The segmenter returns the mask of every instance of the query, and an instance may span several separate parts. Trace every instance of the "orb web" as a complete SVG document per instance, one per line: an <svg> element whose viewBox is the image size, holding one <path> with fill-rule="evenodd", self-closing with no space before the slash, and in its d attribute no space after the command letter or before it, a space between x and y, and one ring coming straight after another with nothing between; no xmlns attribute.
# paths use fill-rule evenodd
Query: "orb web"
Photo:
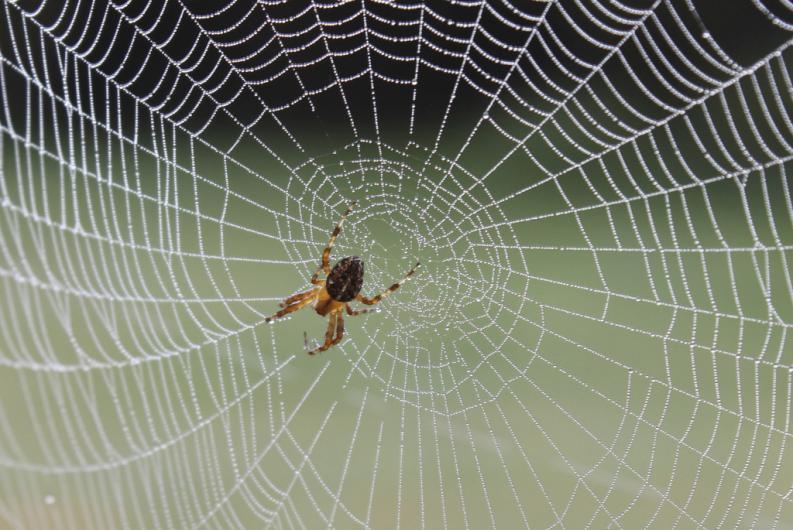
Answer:
<svg viewBox="0 0 793 530"><path fill-rule="evenodd" d="M0 11L0 285L0 526L14 528L240 528L783 527L793 520L791 438L793 284L789 264L793 242L791 72L793 13L785 3L756 0L725 5L723 12L694 0L484 2L461 0L445 3L242 1L232 3L5 0ZM333 259L356 254L366 262L365 294L376 294L421 260L421 270L373 314L348 318L345 340L318 358L305 356L301 335L322 336L326 323L305 311L267 326L278 301L305 288L335 223L351 200L359 201L335 246Z"/></svg>

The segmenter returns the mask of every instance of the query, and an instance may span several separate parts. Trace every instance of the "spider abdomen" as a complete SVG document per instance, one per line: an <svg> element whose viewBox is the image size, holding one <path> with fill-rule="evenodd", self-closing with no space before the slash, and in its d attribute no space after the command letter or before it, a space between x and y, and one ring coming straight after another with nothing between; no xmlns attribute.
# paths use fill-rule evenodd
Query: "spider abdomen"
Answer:
<svg viewBox="0 0 793 530"><path fill-rule="evenodd" d="M335 300L342 302L347 302L353 300L360 292L363 285L364 265L362 260L357 256L349 256L340 260L333 268L327 277L326 288L330 296Z"/></svg>

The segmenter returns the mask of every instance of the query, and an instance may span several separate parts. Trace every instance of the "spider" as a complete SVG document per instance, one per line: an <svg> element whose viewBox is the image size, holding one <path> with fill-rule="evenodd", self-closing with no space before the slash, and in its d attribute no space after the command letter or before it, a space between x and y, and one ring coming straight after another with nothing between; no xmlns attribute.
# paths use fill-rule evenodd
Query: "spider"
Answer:
<svg viewBox="0 0 793 530"><path fill-rule="evenodd" d="M316 348L309 349L307 334L304 333L305 346L310 355L324 351L341 341L344 333L343 310L351 317L368 312L371 309L353 310L349 302L355 300L369 306L374 305L399 288L414 273L421 263L416 263L399 282L393 284L381 293L369 299L360 294L363 285L364 267L363 261L357 256L347 256L338 261L332 269L329 264L330 253L337 238L341 231L343 223L356 204L354 200L344 213L332 233L329 241L322 254L320 265L309 281L316 287L293 295L280 302L279 306L283 308L272 316L265 319L267 323L311 305L320 316L327 316L329 320L324 343ZM318 279L320 272L324 272L327 279Z"/></svg>

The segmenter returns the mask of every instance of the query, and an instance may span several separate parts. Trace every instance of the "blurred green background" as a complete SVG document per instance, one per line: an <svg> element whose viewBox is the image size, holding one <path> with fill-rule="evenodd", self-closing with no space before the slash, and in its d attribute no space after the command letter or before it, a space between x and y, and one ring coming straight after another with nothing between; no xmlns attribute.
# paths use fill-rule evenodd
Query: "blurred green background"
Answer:
<svg viewBox="0 0 793 530"><path fill-rule="evenodd" d="M515 231L485 227L520 218L488 205L478 217L451 217L463 238L459 244L433 242L425 228L444 221L432 197L410 189L416 180L387 171L371 185L373 167L347 174L331 163L325 165L336 190L326 196L279 198L267 182L236 184L238 176L229 171L229 191L201 188L194 179L178 175L179 209L137 198L130 207L117 199L113 218L149 235L143 248L121 247L11 215L30 255L47 256L50 264L83 262L84 271L51 265L52 276L65 279L57 291L5 278L5 337L20 364L2 367L3 421L7 428L3 499L32 526L73 525L154 527L157 520L182 528L205 516L221 524L255 526L270 517L304 526L339 526L466 526L514 527L523 524L607 527L616 517L624 528L643 526L653 515L657 526L736 525L750 514L761 527L790 520L789 503L780 497L793 479L786 448L789 436L791 351L785 325L768 320L766 304L756 285L756 266L773 276L789 274L779 251L677 252L684 242L647 252L574 250L581 235L574 215L512 225ZM373 314L349 319L343 344L315 358L303 353L302 334L320 339L326 323L309 309L268 327L261 322L281 298L305 288L332 226L350 197L359 199L333 255L363 255L367 267L365 293L372 294L403 274L415 255L425 263L420 273ZM661 217L688 201L691 224L710 227L700 187L689 194L663 195L638 206L633 226L623 204L581 212L587 236L596 248L613 249L615 231L629 249L637 231L650 231L647 214ZM712 211L730 213L718 227L731 248L753 247L735 204L745 191L730 181L707 190ZM97 193L92 200L77 190L76 202L87 220L113 195L94 181L77 176L75 188ZM557 197L549 190L520 196L522 216L547 209ZM751 210L753 227L769 221L785 227L787 210L760 204ZM762 183L749 183L744 194L784 198L783 182L770 176ZM411 199L431 205L423 223ZM599 285L594 256L608 281L608 291ZM708 309L707 289L717 297L718 309ZM7 179L10 197L23 180ZM225 221L196 221L196 206L204 216ZM64 191L51 188L51 206ZM650 279L662 300L654 303ZM701 247L719 246L700 236ZM662 219L655 229L668 235Z"/></svg>

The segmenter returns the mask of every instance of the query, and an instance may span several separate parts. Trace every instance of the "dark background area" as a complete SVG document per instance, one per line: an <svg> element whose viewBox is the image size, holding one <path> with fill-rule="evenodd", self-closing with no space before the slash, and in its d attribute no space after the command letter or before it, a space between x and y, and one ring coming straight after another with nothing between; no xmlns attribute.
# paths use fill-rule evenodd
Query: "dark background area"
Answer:
<svg viewBox="0 0 793 530"><path fill-rule="evenodd" d="M119 81L132 96L141 97L189 131L199 131L221 148L229 130L253 124L259 136L277 145L289 143L280 129L285 125L310 151L317 140L319 150L359 138L376 137L375 116L382 136L405 137L413 92L408 87L416 74L416 61L400 62L376 53L366 54L366 35L359 30L364 21L373 43L394 56L416 56L416 42L393 42L377 34L398 39L417 35L420 10L402 9L378 2L364 2L368 15L362 22L360 2L334 3L333 9L315 9L307 14L310 2L292 1L253 10L254 0L239 2L222 11L215 2L191 1L183 3L194 16L180 19L181 4L136 0L125 4L121 13L82 1L71 17L61 17L61 2L21 0L16 5L61 37L60 42L91 63L100 63L98 71ZM786 32L772 24L749 0L696 0L694 14L680 1L675 3L692 35L707 49L706 31L739 66L749 66L786 40ZM433 143L453 92L452 132L468 130L484 110L489 99L463 82L456 89L454 76L419 65L414 134L420 143ZM526 26L526 22L497 2L492 3L498 16L475 5L462 7L442 2L428 2L447 21L431 21L449 36L469 40L473 23L508 45L522 47L529 33L513 29L497 17ZM509 69L476 59L479 51L467 49L467 45L445 40L425 29L421 57L453 71L461 70L480 86L494 91ZM598 62L604 55L581 38L552 6L547 15L547 25L575 54ZM46 57L28 56L42 76L58 79L65 55L52 42L45 46ZM103 117L105 93L93 93L99 120L124 120L128 131L135 117L133 100L122 101L123 115ZM226 68L212 68L226 62L215 45L206 50L206 31L213 31L216 44L233 43L221 49L230 57L249 57L233 63L238 72L228 77ZM563 4L568 14L583 27L611 43L616 39L588 23L587 16L571 2ZM498 49L479 31L473 41L490 55L512 61L516 55ZM325 88L339 79L348 79L367 69L370 60L374 71L404 84L395 84L365 75L343 82L343 97L337 87ZM555 67L547 54L538 51L531 56L539 68L554 75ZM7 28L0 28L0 53L13 55ZM523 3L526 14L540 15L548 6L543 2ZM25 88L9 77L8 97L21 99ZM435 46L471 57L464 66L458 58L439 53ZM347 38L327 38L315 21L319 18L333 35L350 34ZM661 23L671 16L663 4L655 10ZM304 49L274 58L274 51L283 47ZM779 1L766 2L770 12L784 12ZM359 50L328 61L325 54ZM634 8L647 8L653 1L628 2ZM246 12L245 22L221 34ZM82 76L100 75L78 66ZM220 101L229 113L213 112ZM195 89L196 79L212 96ZM136 35L130 20L146 32ZM153 41L160 51L147 53ZM377 107L373 107L372 84L377 98ZM300 95L319 90L296 103ZM146 121L143 107L136 118ZM268 112L289 104L288 110ZM21 32L21 22L11 26ZM482 73L482 64L493 68ZM357 130L350 129L351 116ZM180 73L174 63L184 66Z"/></svg>

